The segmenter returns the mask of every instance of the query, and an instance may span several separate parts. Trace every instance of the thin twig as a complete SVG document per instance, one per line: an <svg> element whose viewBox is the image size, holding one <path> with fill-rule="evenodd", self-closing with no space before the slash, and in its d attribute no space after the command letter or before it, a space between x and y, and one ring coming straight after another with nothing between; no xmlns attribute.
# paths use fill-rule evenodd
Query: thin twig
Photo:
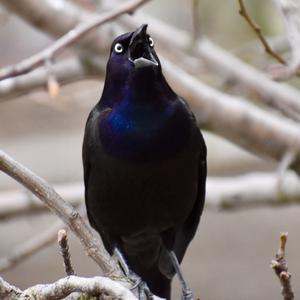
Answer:
<svg viewBox="0 0 300 300"><path fill-rule="evenodd" d="M254 31L259 39L263 45L265 49L265 51L279 62L284 65L287 63L286 62L280 55L273 51L273 50L270 46L262 33L261 29L255 22L247 12L244 2L244 0L238 0L239 2L240 9L239 10L240 15L244 17L246 21Z"/></svg>
<svg viewBox="0 0 300 300"><path fill-rule="evenodd" d="M69 248L67 235L67 231L64 229L60 229L58 232L57 237L60 250L61 254L63 258L64 266L67 276L74 275L75 275L75 273L71 263Z"/></svg>
<svg viewBox="0 0 300 300"><path fill-rule="evenodd" d="M68 46L75 42L94 29L103 24L113 20L125 13L133 13L136 9L150 0L130 0L119 7L110 12L106 12L98 16L93 17L93 18L85 23L79 24L73 29L57 40L50 46L44 50L26 59L15 65L6 67L0 70L0 80L11 77L19 75L24 74L41 65L45 63L45 61L50 60L63 49Z"/></svg>
<svg viewBox="0 0 300 300"><path fill-rule="evenodd" d="M300 59L300 4L298 0L275 0L275 4L276 3L283 17L285 23L286 33L290 46L291 50L291 57L287 66L278 69L273 72L273 78L280 80L285 80L295 75L299 75Z"/></svg>
<svg viewBox="0 0 300 300"><path fill-rule="evenodd" d="M288 271L288 267L285 252L285 248L287 240L288 234L289 233L281 233L280 240L280 245L274 260L271 261L271 265L280 281L282 289L281 292L284 300L293 300L294 298L294 294L292 289L291 280L291 275Z"/></svg>

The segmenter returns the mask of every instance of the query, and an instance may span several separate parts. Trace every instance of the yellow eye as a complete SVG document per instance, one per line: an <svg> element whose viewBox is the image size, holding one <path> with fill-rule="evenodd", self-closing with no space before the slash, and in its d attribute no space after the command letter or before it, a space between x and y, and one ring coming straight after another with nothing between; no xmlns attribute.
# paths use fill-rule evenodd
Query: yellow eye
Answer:
<svg viewBox="0 0 300 300"><path fill-rule="evenodd" d="M154 42L152 38L150 36L149 39L149 44L152 49L154 46Z"/></svg>
<svg viewBox="0 0 300 300"><path fill-rule="evenodd" d="M114 51L117 53L122 53L124 49L122 45L123 44L117 43L116 43L114 47Z"/></svg>

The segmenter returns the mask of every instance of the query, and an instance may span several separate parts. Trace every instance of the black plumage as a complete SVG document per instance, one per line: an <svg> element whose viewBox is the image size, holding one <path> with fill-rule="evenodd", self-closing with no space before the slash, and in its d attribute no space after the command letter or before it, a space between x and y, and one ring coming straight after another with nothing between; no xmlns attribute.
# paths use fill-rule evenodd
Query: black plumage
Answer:
<svg viewBox="0 0 300 300"><path fill-rule="evenodd" d="M100 234L107 250L112 254L116 246L124 256L130 268L146 282L152 292L162 297L170 299L170 283L175 272L168 253L173 250L181 263L185 252L196 231L204 205L206 173L206 146L194 117L186 102L171 89L163 76L160 63L153 46L153 41L146 31L147 26L143 25L135 31L121 35L113 42L108 62L105 83L102 97L90 113L86 125L83 147L83 159L86 205L90 223Z"/></svg>

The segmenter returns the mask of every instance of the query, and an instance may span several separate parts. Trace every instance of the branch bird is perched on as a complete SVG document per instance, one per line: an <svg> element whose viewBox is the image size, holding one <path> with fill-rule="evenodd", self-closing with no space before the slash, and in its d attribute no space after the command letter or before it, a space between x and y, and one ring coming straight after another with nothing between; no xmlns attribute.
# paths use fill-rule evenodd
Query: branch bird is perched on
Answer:
<svg viewBox="0 0 300 300"><path fill-rule="evenodd" d="M86 206L90 223L100 234L107 250L112 254L116 252L123 255L131 270L145 281L153 293L161 297L170 299L170 287L172 278L176 271L181 281L184 299L192 299L192 295L183 278L179 267L186 250L196 231L204 205L206 173L206 146L193 115L185 101L172 90L163 76L160 62L154 49L153 39L146 33L147 25L143 25L135 31L123 34L115 39L112 45L108 63L104 88L101 98L89 115L86 126L83 147L83 158Z"/></svg>

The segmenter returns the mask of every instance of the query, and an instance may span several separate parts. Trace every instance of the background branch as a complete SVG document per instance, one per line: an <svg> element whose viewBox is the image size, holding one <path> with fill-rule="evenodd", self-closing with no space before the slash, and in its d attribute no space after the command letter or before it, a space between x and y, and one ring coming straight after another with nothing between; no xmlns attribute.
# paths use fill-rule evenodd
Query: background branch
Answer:
<svg viewBox="0 0 300 300"><path fill-rule="evenodd" d="M239 11L240 15L244 17L246 21L250 26L253 30L263 45L265 49L266 52L280 63L282 64L286 64L286 62L280 55L273 51L269 44L262 33L261 29L250 16L247 11L246 8L244 1L245 0L238 0L240 8Z"/></svg>
<svg viewBox="0 0 300 300"><path fill-rule="evenodd" d="M90 20L78 25L63 36L58 39L51 45L44 50L22 61L16 65L10 66L0 70L0 80L19 75L26 73L30 71L40 65L45 64L45 60L46 61L50 59L52 60L56 54L63 50L66 47L72 44L85 35L90 32L97 27L118 17L125 13L131 13L140 6L150 0L130 0L117 8L111 12L107 12L100 15L94 17Z"/></svg>
<svg viewBox="0 0 300 300"><path fill-rule="evenodd" d="M71 58L58 62L53 65L53 73L60 84L62 85L88 78L98 78L104 75L106 61L101 56L97 57L91 55L86 58L82 58L77 57ZM0 102L15 98L19 96L28 94L38 89L46 89L47 77L47 71L45 65L31 71L30 73L10 78L0 81Z"/></svg>
<svg viewBox="0 0 300 300"><path fill-rule="evenodd" d="M291 0L274 0L278 7L283 17L285 23L286 31L286 35L288 39L290 45L291 51L291 58L289 62L287 67L283 68L276 74L276 78L283 79L287 79L295 74L299 74L300 60L300 5L299 1Z"/></svg>

